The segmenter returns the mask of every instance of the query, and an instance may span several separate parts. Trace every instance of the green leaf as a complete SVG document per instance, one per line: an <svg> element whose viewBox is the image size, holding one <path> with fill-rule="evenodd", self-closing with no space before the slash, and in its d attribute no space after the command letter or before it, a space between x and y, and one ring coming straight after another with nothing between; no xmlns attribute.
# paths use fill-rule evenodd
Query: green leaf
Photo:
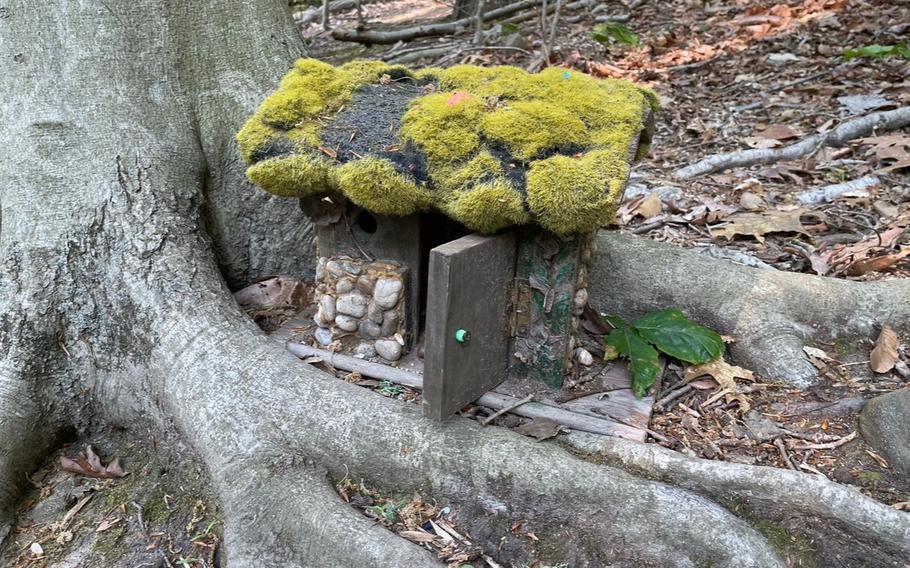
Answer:
<svg viewBox="0 0 910 568"><path fill-rule="evenodd" d="M725 345L719 334L686 318L677 308L647 313L632 323L632 327L645 339L652 343L661 351L682 361L695 364L702 364L720 357L724 353Z"/></svg>
<svg viewBox="0 0 910 568"><path fill-rule="evenodd" d="M506 35L516 33L519 29L517 25L512 23L503 23L501 27L502 33Z"/></svg>
<svg viewBox="0 0 910 568"><path fill-rule="evenodd" d="M624 327L612 331L605 339L605 349L614 349L622 355L629 359L629 366L632 376L632 386L633 392L638 399L646 394L647 390L655 381L660 369L657 351L650 345L633 329L629 327Z"/></svg>
<svg viewBox="0 0 910 568"><path fill-rule="evenodd" d="M843 52L843 59L849 60L861 57L865 57L884 58L892 56L898 56L906 59L910 59L910 49L905 43L890 45L880 45L876 44L852 49L848 49Z"/></svg>
<svg viewBox="0 0 910 568"><path fill-rule="evenodd" d="M610 22L612 23L600 24L594 27L590 36L599 43L605 44L612 40L628 45L636 46L640 44L640 40L638 36L621 23Z"/></svg>
<svg viewBox="0 0 910 568"><path fill-rule="evenodd" d="M620 329L625 328L630 326L629 323L620 317L615 315L604 315L603 318L615 329Z"/></svg>

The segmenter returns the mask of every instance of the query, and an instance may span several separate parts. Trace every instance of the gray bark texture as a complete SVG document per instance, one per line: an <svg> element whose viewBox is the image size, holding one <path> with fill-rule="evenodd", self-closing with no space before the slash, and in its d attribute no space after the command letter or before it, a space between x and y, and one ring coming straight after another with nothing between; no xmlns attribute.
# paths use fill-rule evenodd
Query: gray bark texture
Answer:
<svg viewBox="0 0 910 568"><path fill-rule="evenodd" d="M493 555L516 565L541 561L579 566L785 566L787 553L761 533L754 519L834 518L814 542L819 559L863 543L881 548L873 566L900 565L910 560L909 518L856 493L818 509L818 495L844 495L844 487L812 478L788 477L792 509L757 508L747 517L729 498L774 489L758 482L778 473L766 468L714 469L715 463L692 461L668 474L631 454L615 454L605 466L562 449L464 419L438 424L425 419L417 406L382 397L305 366L258 330L233 301L229 288L274 273L306 274L313 266L311 231L293 200L276 200L249 186L232 140L235 130L303 50L284 1L238 0L105 2L68 0L50 6L18 0L6 4L0 24L0 220L0 538L8 531L25 476L69 429L86 434L113 424L133 431L137 438L180 436L204 465L225 514L224 565L229 567L322 566L440 566L433 555L360 517L334 494L327 478L348 475L389 492L419 492L461 510L465 528ZM762 345L811 333L810 306L794 305L787 295L808 292L800 279L744 271L610 234L602 238L595 297L635 310L646 305L680 305L728 332L731 325ZM880 307L854 284L817 282L832 294L846 292L855 309L836 313L862 319L859 331L876 323L859 309ZM534 554L508 529L519 521L541 539ZM696 301L658 291L656 278L696 290ZM843 308L833 296L819 298L817 308ZM758 331L762 310L770 313L767 338ZM708 263L700 281L693 280L698 261ZM647 267L632 280L632 263Z"/></svg>

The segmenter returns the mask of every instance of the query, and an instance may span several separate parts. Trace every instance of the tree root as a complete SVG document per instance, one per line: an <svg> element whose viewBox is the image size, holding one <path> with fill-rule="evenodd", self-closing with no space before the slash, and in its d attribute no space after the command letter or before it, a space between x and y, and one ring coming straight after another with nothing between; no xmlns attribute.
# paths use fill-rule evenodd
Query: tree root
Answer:
<svg viewBox="0 0 910 568"><path fill-rule="evenodd" d="M392 44L402 41L408 41L421 37L454 34L471 28L475 21L475 16L472 15L455 21L417 26L400 30L388 31L345 29L337 29L332 31L332 38L341 41L352 41L369 44ZM484 15L484 20L488 22L541 4L541 0L523 0L489 11Z"/></svg>
<svg viewBox="0 0 910 568"><path fill-rule="evenodd" d="M875 501L850 488L814 475L774 468L744 465L692 458L653 444L638 444L625 440L572 432L564 439L571 446L635 473L653 477L726 503L742 503L752 512L759 511L781 520L796 515L808 519L807 532L821 534L820 540L836 544L837 553L821 548L824 558L819 560L819 565L848 564L855 561L862 565L890 565L895 556L910 560L910 516Z"/></svg>
<svg viewBox="0 0 910 568"><path fill-rule="evenodd" d="M754 149L731 152L709 156L696 163L676 170L673 175L680 179L687 179L731 168L771 163L783 160L793 160L811 154L828 145L842 145L851 140L876 132L881 132L901 128L910 124L910 107L904 107L895 110L878 112L848 121L825 133L810 136L796 143L777 149Z"/></svg>
<svg viewBox="0 0 910 568"><path fill-rule="evenodd" d="M595 242L597 251L591 272L589 289L592 306L601 311L633 319L648 311L673 307L680 309L690 317L734 339L729 348L735 360L766 378L804 387L818 382L818 373L802 350L807 340L828 341L873 337L881 325L888 323L898 329L910 328L910 305L905 301L910 294L910 281L855 282L817 276L756 269L706 257L677 247L614 232L601 232Z"/></svg>

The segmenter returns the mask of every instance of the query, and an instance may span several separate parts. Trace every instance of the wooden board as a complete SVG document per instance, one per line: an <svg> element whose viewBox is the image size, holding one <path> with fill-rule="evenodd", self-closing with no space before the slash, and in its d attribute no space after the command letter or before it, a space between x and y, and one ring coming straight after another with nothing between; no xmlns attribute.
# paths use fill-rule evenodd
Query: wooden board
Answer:
<svg viewBox="0 0 910 568"><path fill-rule="evenodd" d="M481 396L505 378L509 359L509 308L516 250L514 232L496 236L470 235L435 248L431 251L429 265L425 354L424 397L424 414L437 419L444 419ZM460 343L455 336L458 330L470 332L470 340Z"/></svg>

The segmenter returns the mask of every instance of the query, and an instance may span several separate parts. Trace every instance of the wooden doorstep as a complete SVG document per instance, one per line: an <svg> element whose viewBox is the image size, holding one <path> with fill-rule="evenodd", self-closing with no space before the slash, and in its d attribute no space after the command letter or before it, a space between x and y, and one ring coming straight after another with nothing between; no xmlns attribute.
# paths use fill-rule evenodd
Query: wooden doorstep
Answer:
<svg viewBox="0 0 910 568"><path fill-rule="evenodd" d="M512 409L511 413L528 418L543 418L552 420L569 428L596 434L615 436L641 442L645 441L654 397L646 397L640 400L634 398L630 389L609 392L607 396L596 394L563 403L559 403L549 397L526 403ZM308 320L293 320L271 334L272 338L281 343L293 354L301 358L318 357L325 363L335 368L389 381L416 389L423 389L422 363L416 356L403 361L401 366L394 367L305 345L296 340L298 333L294 330L311 325ZM505 392L500 385L479 398L475 403L498 410L509 407L519 402L519 398ZM603 386L629 387L630 377L625 365L615 365L604 374Z"/></svg>

